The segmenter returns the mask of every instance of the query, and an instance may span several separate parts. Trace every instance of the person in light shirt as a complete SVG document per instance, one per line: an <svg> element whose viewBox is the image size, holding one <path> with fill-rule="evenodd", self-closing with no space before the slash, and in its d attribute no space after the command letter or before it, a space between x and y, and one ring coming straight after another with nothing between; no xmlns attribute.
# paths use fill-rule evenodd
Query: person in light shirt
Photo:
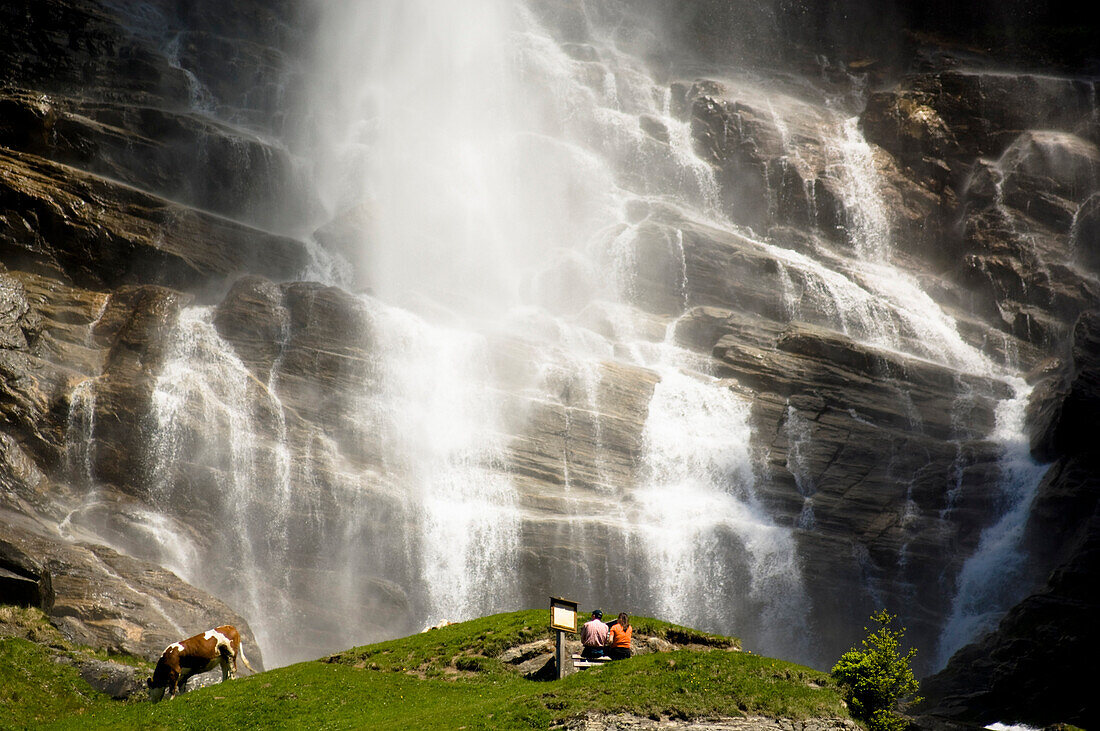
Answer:
<svg viewBox="0 0 1100 731"><path fill-rule="evenodd" d="M607 643L609 636L608 626L602 620L603 612L597 609L592 612L591 619L581 627L581 639L583 647L581 655L587 660L604 657L604 647Z"/></svg>

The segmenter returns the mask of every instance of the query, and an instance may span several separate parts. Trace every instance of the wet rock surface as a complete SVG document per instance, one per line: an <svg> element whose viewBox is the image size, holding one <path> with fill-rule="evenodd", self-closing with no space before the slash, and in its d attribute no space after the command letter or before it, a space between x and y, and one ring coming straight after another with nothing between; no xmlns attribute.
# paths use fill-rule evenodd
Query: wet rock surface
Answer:
<svg viewBox="0 0 1100 731"><path fill-rule="evenodd" d="M50 3L7 3L0 11L5 33L0 64L0 388L0 516L6 601L19 598L46 610L70 640L155 658L168 643L226 621L240 626L256 659L262 655L244 619L223 603L152 564L136 560L101 545L105 538L134 539L125 529L144 509L128 495L143 495L144 460L132 447L147 436L150 390L162 364L166 339L181 308L199 291L223 289L225 277L248 271L283 279L299 272L308 259L303 243L249 226L260 220L273 229L270 212L282 195L273 187L292 178L288 156L248 126L257 119L270 120L287 70L282 52L301 30L288 6L220 8L213 3L128 5L75 1ZM196 94L230 91L238 83L222 123L195 112ZM104 530L95 536L64 533L65 519L75 509L102 516ZM96 449L73 448L74 434L98 419ZM111 678L106 685L125 694L127 682L111 669L89 670ZM103 474L102 492L88 489L91 474ZM270 19L256 38L256 11Z"/></svg>
<svg viewBox="0 0 1100 731"><path fill-rule="evenodd" d="M54 590L53 600L47 611L51 621L66 639L77 644L140 656L155 662L167 645L203 630L222 624L236 625L248 645L248 654L255 667L262 668L262 652L257 646L246 621L222 602L193 587L156 565L121 554L103 545L64 541L61 536L46 536L24 518L4 514L5 535L15 548L35 558L50 574Z"/></svg>

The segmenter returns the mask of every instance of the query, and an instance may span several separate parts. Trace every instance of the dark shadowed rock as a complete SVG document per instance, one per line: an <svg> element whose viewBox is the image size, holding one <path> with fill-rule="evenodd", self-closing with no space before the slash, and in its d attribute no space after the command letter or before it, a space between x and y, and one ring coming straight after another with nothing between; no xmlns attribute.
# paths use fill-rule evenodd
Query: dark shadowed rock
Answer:
<svg viewBox="0 0 1100 731"><path fill-rule="evenodd" d="M1066 333L1065 324L1100 297L1094 278L1083 277L1074 264L1086 249L1073 245L1075 222L1083 212L1087 232L1088 209L1080 206L1100 185L1100 155L1096 148L1096 131L1083 123L1093 105L1093 85L1073 78L953 71L912 75L892 90L872 93L859 121L869 139L889 151L918 186L944 197L957 197L962 211L962 228L944 228L940 236L924 242L934 247L924 254L935 266L954 269L954 278L972 295L966 305L1018 338L1046 347L1058 342ZM1028 105L1014 101L1026 97Z"/></svg>
<svg viewBox="0 0 1100 731"><path fill-rule="evenodd" d="M1067 356L1046 365L1029 404L1032 450L1039 459L1056 460L1039 487L1030 512L1025 535L1033 566L1055 567L1044 586L1012 609L995 631L955 654L945 669L925 682L922 688L929 700L924 709L928 715L963 722L987 723L996 719L1041 725L1055 718L1087 728L1100 720L1088 702L1091 659L1100 649L1100 630L1095 619L1099 612L1094 579L1100 569L1100 478L1100 465L1093 440L1087 437L1100 416L1099 319L1095 310L1083 313L1075 325Z"/></svg>
<svg viewBox="0 0 1100 731"><path fill-rule="evenodd" d="M76 663L82 678L95 689L116 700L121 700L144 694L146 689L145 681L147 676L141 669L120 663L89 658L83 658Z"/></svg>
<svg viewBox="0 0 1100 731"><path fill-rule="evenodd" d="M227 275L252 270L275 277L288 277L300 271L309 259L302 243L268 234L97 177L23 153L0 152L0 225L0 252L8 263L87 286L112 286L145 281L181 288L198 287Z"/></svg>
<svg viewBox="0 0 1100 731"><path fill-rule="evenodd" d="M946 160L953 169L953 162L968 161L980 156L999 156L1024 130L1059 130L1076 133L1093 109L1092 84L1075 78L957 70L911 76L895 89L871 94L861 120L868 138L906 163L918 168L924 156ZM1028 104L1019 103L1020 99L1030 99Z"/></svg>
<svg viewBox="0 0 1100 731"><path fill-rule="evenodd" d="M38 562L15 545L6 540L0 540L0 594L3 598L3 603L34 607L49 612L55 601L50 572Z"/></svg>
<svg viewBox="0 0 1100 731"><path fill-rule="evenodd" d="M1083 728L1093 726L1100 720L1091 701L1092 687L1089 659L1100 649L1100 632L1096 620L1098 608L1094 580L1100 568L1100 525L1094 508L1100 488L1092 465L1090 518L1065 543L1072 557L1053 572L1046 586L1014 607L995 631L957 653L943 671L923 681L921 690L928 700L922 709L927 715L980 726L997 721L1040 725L1055 717Z"/></svg>
<svg viewBox="0 0 1100 731"><path fill-rule="evenodd" d="M1073 245L1072 252L1077 260L1090 271L1095 274L1100 272L1100 193L1092 195L1081 205L1072 231L1073 237Z"/></svg>
<svg viewBox="0 0 1100 731"><path fill-rule="evenodd" d="M44 94L0 90L0 145L17 149L151 192L174 201L257 225L267 230L295 230L316 215L316 202L306 193L301 178L302 168L285 148L248 130L231 126L210 117L151 106L146 107Z"/></svg>
<svg viewBox="0 0 1100 731"><path fill-rule="evenodd" d="M1082 314L1074 327L1068 355L1053 371L1037 384L1029 405L1029 418L1032 452L1039 460L1050 461L1059 456L1083 454L1094 447L1090 435L1091 427L1100 416L1100 311L1092 310Z"/></svg>

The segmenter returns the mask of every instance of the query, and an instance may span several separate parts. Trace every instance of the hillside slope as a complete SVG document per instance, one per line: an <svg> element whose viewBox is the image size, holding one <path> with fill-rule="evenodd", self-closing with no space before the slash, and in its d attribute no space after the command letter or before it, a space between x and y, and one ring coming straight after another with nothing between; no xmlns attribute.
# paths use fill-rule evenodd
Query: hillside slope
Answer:
<svg viewBox="0 0 1100 731"><path fill-rule="evenodd" d="M18 699L6 699L1 727L89 728L205 728L249 727L495 729L548 728L594 729L611 727L672 728L705 721L708 728L856 728L827 675L795 664L738 651L740 642L645 618L635 619L636 657L572 675L561 681L537 682L521 675L522 656L551 638L544 610L530 610L490 616L421 633L410 637L352 649L315 661L305 662L191 692L172 701L153 705L136 697L125 703L109 702L74 676L57 682L51 692L59 711L41 710L29 716ZM19 669L25 674L54 672L46 661ZM37 657L31 642L22 644L23 657Z"/></svg>

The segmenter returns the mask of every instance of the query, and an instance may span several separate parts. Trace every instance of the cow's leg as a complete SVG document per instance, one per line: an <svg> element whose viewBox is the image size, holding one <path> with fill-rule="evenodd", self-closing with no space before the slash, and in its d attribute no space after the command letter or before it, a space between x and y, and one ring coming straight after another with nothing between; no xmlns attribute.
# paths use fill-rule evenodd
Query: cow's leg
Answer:
<svg viewBox="0 0 1100 731"><path fill-rule="evenodd" d="M234 679L236 675L236 657L232 649L229 645L220 645L218 648L220 661L223 677L223 682L228 679Z"/></svg>
<svg viewBox="0 0 1100 731"><path fill-rule="evenodd" d="M192 675L192 674L185 671L180 675L179 686L179 693L181 694L187 692L187 688L186 685Z"/></svg>
<svg viewBox="0 0 1100 731"><path fill-rule="evenodd" d="M222 682L234 678L228 653L222 652L220 660L220 664L223 678Z"/></svg>

